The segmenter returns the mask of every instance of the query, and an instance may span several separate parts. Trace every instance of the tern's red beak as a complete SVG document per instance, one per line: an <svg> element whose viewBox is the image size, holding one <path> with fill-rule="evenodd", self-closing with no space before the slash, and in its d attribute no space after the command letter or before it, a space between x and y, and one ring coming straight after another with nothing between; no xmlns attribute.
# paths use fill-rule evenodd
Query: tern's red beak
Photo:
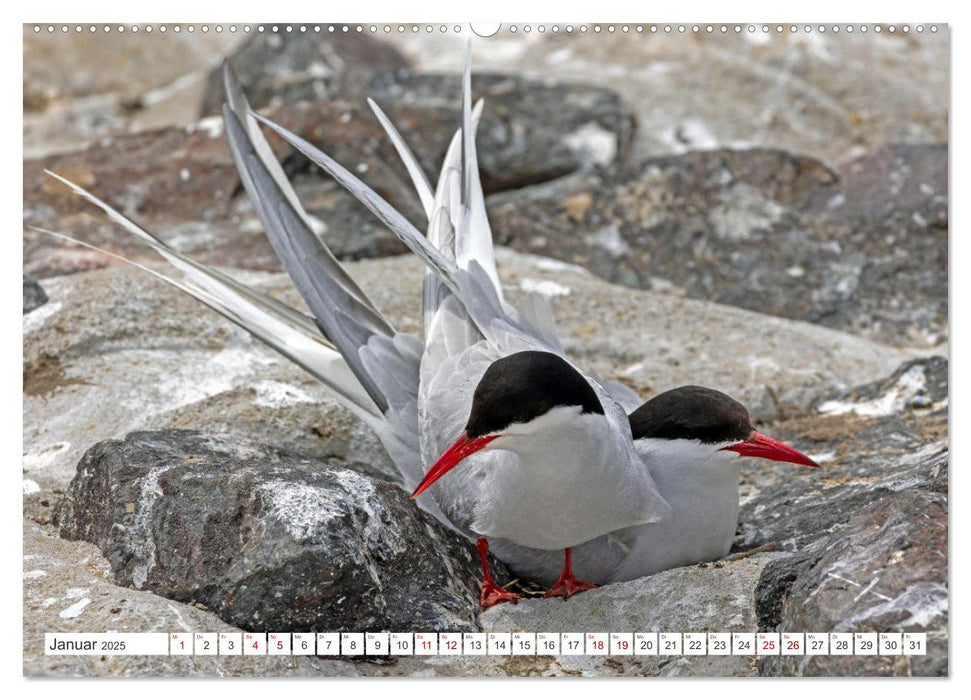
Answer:
<svg viewBox="0 0 971 700"><path fill-rule="evenodd" d="M760 433L756 432L751 439L721 449L725 450L734 451L743 456L749 456L803 465L817 469L820 465L800 452L780 442Z"/></svg>
<svg viewBox="0 0 971 700"><path fill-rule="evenodd" d="M459 437L444 453L427 472L423 479L411 496L412 499L416 498L439 479L470 455L480 450L500 436L498 435L487 435L470 440L464 431Z"/></svg>

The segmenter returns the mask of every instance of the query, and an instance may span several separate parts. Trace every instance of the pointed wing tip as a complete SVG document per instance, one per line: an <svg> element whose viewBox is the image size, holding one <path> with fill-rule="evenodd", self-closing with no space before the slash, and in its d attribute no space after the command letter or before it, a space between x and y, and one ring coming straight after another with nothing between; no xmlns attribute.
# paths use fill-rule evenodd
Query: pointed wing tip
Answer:
<svg viewBox="0 0 971 700"><path fill-rule="evenodd" d="M47 175L64 183L71 185L74 185L70 181L53 171L45 168L43 172Z"/></svg>

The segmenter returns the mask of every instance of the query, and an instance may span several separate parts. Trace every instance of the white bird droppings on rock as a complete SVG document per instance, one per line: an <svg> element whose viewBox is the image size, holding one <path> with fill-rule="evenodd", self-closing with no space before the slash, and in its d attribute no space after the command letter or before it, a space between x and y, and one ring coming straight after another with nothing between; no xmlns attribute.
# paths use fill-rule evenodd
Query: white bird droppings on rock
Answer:
<svg viewBox="0 0 971 700"><path fill-rule="evenodd" d="M914 365L900 376L896 383L882 396L876 398L858 402L834 400L823 402L817 410L822 414L839 415L852 412L865 417L883 417L892 415L901 411L911 399L922 392L926 385L926 375L923 365Z"/></svg>
<svg viewBox="0 0 971 700"><path fill-rule="evenodd" d="M55 302L46 304L24 315L23 316L23 326L22 330L24 335L39 329L43 326L46 321L60 310L62 306L61 302Z"/></svg>
<svg viewBox="0 0 971 700"><path fill-rule="evenodd" d="M614 258L622 257L630 252L630 247L626 241L622 236L619 229L616 225L612 225L586 237L588 242L604 250Z"/></svg>
<svg viewBox="0 0 971 700"><path fill-rule="evenodd" d="M255 383L252 388L257 392L257 397L253 403L258 406L273 408L278 408L309 403L316 403L315 399L297 387L286 383L272 380L265 380Z"/></svg>
<svg viewBox="0 0 971 700"><path fill-rule="evenodd" d="M568 147L583 158L601 166L606 166L613 162L617 153L617 138L615 134L605 129L596 122L589 122L573 132L565 136L563 140Z"/></svg>
<svg viewBox="0 0 971 700"><path fill-rule="evenodd" d="M210 139L218 138L222 135L223 129L223 121L222 116L209 116L185 128L188 133L196 131L204 131Z"/></svg>
<svg viewBox="0 0 971 700"><path fill-rule="evenodd" d="M60 612L59 617L66 619L72 619L81 615L85 609L91 602L89 598L82 598L82 599Z"/></svg>
<svg viewBox="0 0 971 700"><path fill-rule="evenodd" d="M570 287L548 280L538 280L531 278L525 278L520 281L520 288L526 292L535 292L540 294L545 297L562 296L568 295L573 291Z"/></svg>
<svg viewBox="0 0 971 700"><path fill-rule="evenodd" d="M71 446L71 442L58 442L33 453L23 455L23 459L22 464L24 471L36 471L47 467L54 463L54 462L59 455L69 450Z"/></svg>
<svg viewBox="0 0 971 700"><path fill-rule="evenodd" d="M323 491L308 485L279 480L275 480L259 486L258 492L264 500L267 516L281 523L292 537L299 540L307 538L315 531L322 528L328 519L340 517L345 514L344 509Z"/></svg>

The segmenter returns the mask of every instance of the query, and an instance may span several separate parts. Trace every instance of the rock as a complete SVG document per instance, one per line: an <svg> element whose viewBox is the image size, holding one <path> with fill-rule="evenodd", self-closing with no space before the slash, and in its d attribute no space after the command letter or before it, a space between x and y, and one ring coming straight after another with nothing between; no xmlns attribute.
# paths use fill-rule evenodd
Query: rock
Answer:
<svg viewBox="0 0 971 700"><path fill-rule="evenodd" d="M928 358L903 364L890 378L859 387L841 397L819 403L820 414L784 421L772 429L810 454L822 449L820 470L784 480L763 480L757 493L742 505L736 551L772 544L790 554L772 562L763 572L756 591L760 629L789 631L928 632L928 654L924 657L852 657L852 665L845 657L766 658L760 663L763 675L947 675L947 510L948 474L947 415L947 360Z"/></svg>
<svg viewBox="0 0 971 700"><path fill-rule="evenodd" d="M23 277L23 314L25 315L37 309L47 303L48 297L38 282L25 274Z"/></svg>
<svg viewBox="0 0 971 700"><path fill-rule="evenodd" d="M334 33L269 31L252 35L226 59L236 72L253 108L259 109L275 103L293 103L305 100L323 102L336 99L357 102L368 94L363 89L377 79L391 80L397 73L409 70L408 61L390 44L375 40L364 34L341 32L338 26ZM224 97L221 66L210 72L201 110L201 116L221 114Z"/></svg>
<svg viewBox="0 0 971 700"><path fill-rule="evenodd" d="M630 23L625 33L619 23L611 34L603 23L600 31L558 31L515 35L505 26L489 47L476 45L473 56L475 70L527 72L530 76L558 81L595 80L617 92L635 113L638 127L632 151L636 158L721 148L778 148L831 162L841 162L888 143L947 141L949 128L950 34L948 26L937 24L937 30L888 33L853 31L812 30L775 32L747 31L748 25L726 23L725 34L715 22L711 31L692 32L690 24L677 40L678 25L672 24L669 36L662 25ZM433 35L406 33L392 37L419 72L455 70L456 56L463 55L467 38L464 32Z"/></svg>
<svg viewBox="0 0 971 700"><path fill-rule="evenodd" d="M117 583L182 601L201 603L227 622L251 631L477 630L478 559L472 544L423 514L399 487L331 464L291 458L271 448L191 431L156 431L129 434L124 441L100 442L86 452L58 510L60 537L94 542L106 555Z"/></svg>
<svg viewBox="0 0 971 700"><path fill-rule="evenodd" d="M927 654L923 656L844 656L764 657L759 667L762 675L874 676L879 675L948 676L947 494L906 491L872 501L857 510L842 532L814 543L812 554L779 561L764 570L759 585L760 629L779 630L853 632L927 632Z"/></svg>
<svg viewBox="0 0 971 700"><path fill-rule="evenodd" d="M43 173L50 169L87 188L181 250L212 264L260 270L281 270L253 208L241 186L223 134L222 118L214 115L188 127L158 129L106 139L87 148L24 162L24 225L67 232L88 242L139 260L152 259L142 244L106 221L98 210ZM479 128L480 163L484 186L490 191L548 180L591 164L619 162L633 131L633 119L614 94L602 89L541 83L508 76L483 76L474 80L476 95L485 96L488 105ZM355 172L408 219L421 226L426 218L408 175L384 131L368 107L349 94L324 102L301 102L264 110L269 117L310 141ZM325 242L340 259L358 259L404 253L407 249L362 204L275 135L268 137ZM404 135L428 174L438 173L449 141L460 122L459 97L462 90L457 76L406 78L390 87L374 86L374 94ZM31 231L25 234L25 266L38 277L63 274L105 265L108 260L86 249L68 250L58 241ZM283 37L262 35L252 39L264 42ZM305 45L306 36L287 40Z"/></svg>
<svg viewBox="0 0 971 700"><path fill-rule="evenodd" d="M594 165L606 167L625 162L635 130L634 117L615 92L604 87L533 80L513 75L479 73L472 77L472 99L486 101L476 138L481 181L486 193L515 189L542 182ZM456 74L444 75L408 75L375 87L371 95L392 117L409 142L416 141L415 152L427 173L437 174L449 142L461 118L461 76Z"/></svg>
<svg viewBox="0 0 971 700"><path fill-rule="evenodd" d="M236 213L234 196L240 187L236 169L223 136L221 118L183 128L159 129L105 139L85 149L24 161L24 224L67 233L87 242L140 261L158 260L148 247L110 222L101 211L43 172L49 169L77 183L186 253L202 249L202 259L254 269L279 269L279 264L258 222ZM24 244L25 269L33 275L46 277L109 265L109 259L88 249L66 247L63 242L32 231L25 231ZM283 151L278 140L273 143Z"/></svg>
<svg viewBox="0 0 971 700"><path fill-rule="evenodd" d="M104 140L86 149L24 162L25 202L24 224L62 232L137 261L156 260L154 254L138 240L106 220L102 213L43 172L50 169L86 188L180 250L211 264L257 270L278 270L282 268L241 185L224 137L221 117L213 117L188 127L156 130ZM366 179L380 194L416 222L423 216L413 189L378 124L367 108L350 108L344 103L302 107L271 116L319 143L341 162L372 172ZM405 250L375 217L331 179L307 171L309 162L271 134L268 139L294 178L295 187L329 247L341 258L379 257ZM51 276L100 267L115 261L84 248L68 248L63 242L33 231L25 231L25 268L34 275ZM346 137L352 127L360 132L355 139ZM345 116L352 119L352 126L342 121Z"/></svg>
<svg viewBox="0 0 971 700"><path fill-rule="evenodd" d="M947 145L893 146L844 165L837 174L819 162L779 151L698 151L679 156L650 159L618 171L590 172L491 197L487 204L497 243L579 264L610 281L647 289L674 289L689 296L846 330L898 345L934 346L947 337Z"/></svg>
<svg viewBox="0 0 971 700"><path fill-rule="evenodd" d="M354 664L343 660L312 657L269 657L195 656L48 656L44 654L44 634L51 632L89 632L111 630L128 633L149 632L242 632L212 614L192 605L165 599L150 592L117 586L111 583L111 568L95 545L84 542L70 542L52 535L29 519L23 523L23 545L24 675L32 677L148 677L195 676L199 677L260 676L358 675Z"/></svg>
<svg viewBox="0 0 971 700"><path fill-rule="evenodd" d="M798 479L789 478L785 469L768 468L758 482L758 493L744 504L735 549L747 549L773 541L792 552L843 526L857 509L882 497L912 489L946 493L948 456L947 443L947 360L936 356L904 363L889 378L861 386L841 395L842 401L829 398L818 403L819 410L772 425L773 433L816 458L822 469L801 472ZM919 400L903 398L907 393L928 398ZM851 399L870 397L857 403Z"/></svg>
<svg viewBox="0 0 971 700"><path fill-rule="evenodd" d="M87 24L79 33L73 23L66 34L60 31L33 33L31 24L23 26L24 155L30 157L84 148L100 139L128 132L174 125L186 125L196 120L207 74L220 62L221 56L240 43L243 33L226 31L188 32L185 24L178 33L171 24L164 35L143 32L113 30L92 32Z"/></svg>
<svg viewBox="0 0 971 700"><path fill-rule="evenodd" d="M733 561L678 568L633 581L605 586L572 598L566 604L561 600L525 600L514 606L497 606L483 613L480 619L485 631L522 631L704 632L755 631L756 622L753 592L763 570L778 554L758 554ZM612 675L671 676L686 675L709 676L757 676L752 658L739 656L621 657L561 657L529 659L519 673L523 675Z"/></svg>

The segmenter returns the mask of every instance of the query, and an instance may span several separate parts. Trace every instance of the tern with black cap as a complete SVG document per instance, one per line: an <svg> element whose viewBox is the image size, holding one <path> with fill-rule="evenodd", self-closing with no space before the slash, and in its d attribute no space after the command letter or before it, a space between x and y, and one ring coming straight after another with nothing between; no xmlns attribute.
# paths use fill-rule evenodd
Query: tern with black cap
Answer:
<svg viewBox="0 0 971 700"><path fill-rule="evenodd" d="M351 173L307 141L251 111L229 65L224 66L226 135L242 182L279 257L310 309L310 316L178 252L82 188L52 174L150 246L184 274L181 280L143 268L195 297L308 371L374 430L401 473L401 483L423 509L449 527L476 541L483 566L482 606L516 601L517 596L495 583L488 569L489 548L518 575L550 584L549 595L567 597L600 584L642 576L672 566L718 558L728 552L738 515L738 457L749 456L816 466L808 457L755 431L744 408L723 393L699 387L680 387L642 403L629 389L584 372L568 359L558 339L550 307L539 294L528 294L514 306L505 301L496 266L473 138L483 103L472 106L469 60L463 77L462 124L450 143L434 190L398 131L375 103L370 103L406 166L425 212L427 236ZM350 277L319 238L259 127L262 121L349 190L426 263L422 297L423 337L397 331Z"/></svg>

